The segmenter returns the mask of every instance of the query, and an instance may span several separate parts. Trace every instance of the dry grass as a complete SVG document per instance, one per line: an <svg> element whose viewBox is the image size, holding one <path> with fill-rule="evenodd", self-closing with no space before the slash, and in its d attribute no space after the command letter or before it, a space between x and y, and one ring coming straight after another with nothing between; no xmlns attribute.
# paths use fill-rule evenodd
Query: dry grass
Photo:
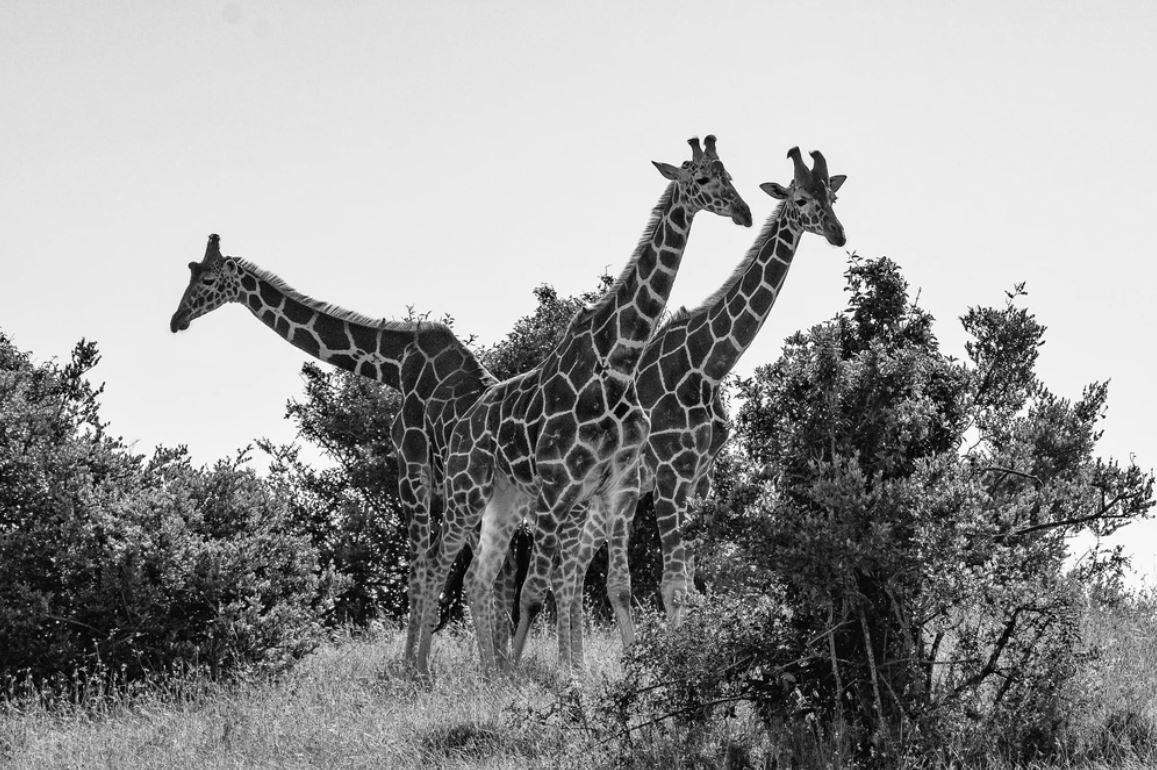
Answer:
<svg viewBox="0 0 1157 770"><path fill-rule="evenodd" d="M554 675L554 639L544 631L534 638L520 674L486 679L479 674L472 637L450 629L436 638L433 682L417 682L400 667L402 636L393 631L325 646L283 677L223 685L202 680L171 680L132 700L98 694L79 707L50 707L39 701L0 705L0 766L19 768L143 767L250 768L340 767L457 768L597 767L610 761L582 730L559 727L568 720L557 717L580 697L589 704L607 678L619 674L619 645L614 632L596 630L588 635L587 662L593 672L575 689ZM1080 750L1061 767L1140 769L1157 766L1156 735L1147 734L1148 743L1134 744L1135 730L1157 727L1157 604L1143 602L1123 610L1089 610L1086 633L1105 653L1075 685L1085 702L1075 724ZM640 746L633 767L717 766L725 756L746 759L746 747L766 746L767 737L745 732L742 718L710 727L712 751L693 760L674 741ZM828 757L827 766L841 766L835 745L814 747L806 756ZM549 724L541 715L553 711Z"/></svg>
<svg viewBox="0 0 1157 770"><path fill-rule="evenodd" d="M479 674L472 637L447 631L436 638L433 682L422 683L407 675L400 665L402 637L387 631L370 640L348 640L324 647L283 678L230 685L173 684L130 703L109 699L63 710L32 703L0 710L0 765L22 768L140 767L255 768L334 767L445 768L466 767L505 768L587 766L579 759L574 739L526 719L528 707L546 710L566 688L553 674L555 654L552 638L540 635L533 639L521 675L487 680ZM593 671L617 670L620 645L611 634L595 632L589 640L587 659ZM583 689L598 687L599 675L588 676Z"/></svg>
<svg viewBox="0 0 1157 770"><path fill-rule="evenodd" d="M1157 766L1157 683L1157 595L1149 594L1137 597L1123 606L1111 609L1091 607L1084 616L1084 633L1086 640L1100 649L1100 656L1075 682L1084 703L1076 721L1076 728L1082 748L1119 757L1124 765L1135 759L1133 766L1149 768Z"/></svg>

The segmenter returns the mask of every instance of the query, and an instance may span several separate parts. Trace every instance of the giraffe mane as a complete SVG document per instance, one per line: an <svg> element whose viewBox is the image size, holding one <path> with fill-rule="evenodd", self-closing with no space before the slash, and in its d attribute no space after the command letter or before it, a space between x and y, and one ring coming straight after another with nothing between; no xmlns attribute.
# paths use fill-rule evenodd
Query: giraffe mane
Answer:
<svg viewBox="0 0 1157 770"><path fill-rule="evenodd" d="M773 229L777 227L786 201L779 204L765 223L756 239L725 282L718 289L692 310L688 310L685 306L674 312L666 323L657 326L656 334L678 323L687 321L692 315L703 313L707 311L731 291L740 281L748 269L757 258Z"/></svg>
<svg viewBox="0 0 1157 770"><path fill-rule="evenodd" d="M599 306L612 297L621 285L632 277L638 260L649 246L659 224L662 220L665 212L669 208L675 189L675 183L670 183L652 211L647 225L638 243L625 267L600 300L594 305Z"/></svg>
<svg viewBox="0 0 1157 770"><path fill-rule="evenodd" d="M400 332L426 330L442 330L454 333L446 324L436 321L413 321L384 318L375 318L346 309L332 303L326 303L315 299L295 289L274 273L239 257L231 257L246 270L292 299L314 311L328 315L340 320L376 329Z"/></svg>
<svg viewBox="0 0 1157 770"><path fill-rule="evenodd" d="M690 317L691 313L685 306L680 306L678 309L673 311L665 310L664 313L656 324L648 341L649 342L655 339L663 333L674 326L687 321Z"/></svg>

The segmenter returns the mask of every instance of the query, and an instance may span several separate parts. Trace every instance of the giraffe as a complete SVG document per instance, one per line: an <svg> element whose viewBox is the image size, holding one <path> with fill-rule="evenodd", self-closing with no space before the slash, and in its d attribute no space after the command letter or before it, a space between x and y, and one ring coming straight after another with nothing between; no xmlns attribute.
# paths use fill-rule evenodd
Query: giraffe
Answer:
<svg viewBox="0 0 1157 770"><path fill-rule="evenodd" d="M440 499L442 463L451 428L484 389L497 381L445 324L432 322L374 319L307 297L286 284L280 277L241 258L221 255L219 235L210 235L203 261L189 263L190 281L171 320L171 332L185 331L193 320L229 302L237 302L290 343L318 359L382 383L401 392L402 404L390 430L399 466L399 495L407 521L411 563L408 593L412 608L419 582L414 575L420 557L429 545L431 510ZM404 655L407 661L412 661L417 639L417 617L411 612Z"/></svg>
<svg viewBox="0 0 1157 770"><path fill-rule="evenodd" d="M663 163L653 164L670 182L654 210L645 233L623 272L598 302L577 312L555 347L536 368L488 388L453 430L445 471L446 505L439 539L430 549L424 565L419 671L426 672L436 596L441 581L469 534L481 523L480 538L467 578L470 601L483 668L495 667L493 584L511 537L522 517L519 499L533 498L535 545L530 570L523 584L514 656L520 655L529 621L540 608L558 549L558 530L577 504L593 498L603 505L636 498L638 457L649 429L633 385L636 364L669 295L695 213L705 209L750 227L750 210L736 191L715 149L715 136L706 136L703 147L692 138L692 159L677 167ZM561 668L582 667L581 605L564 585L558 604L558 639ZM629 575L623 572L614 601L629 613Z"/></svg>
<svg viewBox="0 0 1157 770"><path fill-rule="evenodd" d="M808 169L797 146L787 153L794 165L794 180L786 187L770 181L759 187L780 202L727 282L693 311L681 309L657 330L644 349L635 382L639 398L650 420L651 428L641 464L641 491L652 491L664 562L661 595L671 625L678 624L694 570L681 534L689 498L708 494L710 468L728 436L727 415L720 397L720 384L755 338L770 313L781 290L802 234L808 232L823 236L834 247L846 244L844 230L832 208L846 175L829 176L825 157L818 151L812 151L813 167ZM630 528L634 506L592 511L583 528L576 565L579 584L599 545L608 541L611 564L626 564L625 543L610 536L611 532ZM624 645L630 646L634 634L629 615L616 615Z"/></svg>

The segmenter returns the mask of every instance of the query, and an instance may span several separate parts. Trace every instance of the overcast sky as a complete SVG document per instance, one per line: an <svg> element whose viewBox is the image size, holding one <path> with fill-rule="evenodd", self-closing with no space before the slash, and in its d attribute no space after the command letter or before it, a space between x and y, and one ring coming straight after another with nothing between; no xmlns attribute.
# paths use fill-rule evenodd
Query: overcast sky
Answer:
<svg viewBox="0 0 1157 770"><path fill-rule="evenodd" d="M790 179L789 146L823 150L832 172L849 175L837 205L852 250L898 261L949 352L964 354L958 318L970 305L999 303L1013 283L1027 281L1028 305L1049 330L1038 369L1051 389L1074 398L1089 380L1112 378L1102 454L1157 464L1150 357L1157 270L1151 253L1157 200L1156 2L786 3L614 3L418 2L0 3L0 328L39 360L64 357L80 336L98 340L104 357L94 376L107 383L103 416L140 451L185 442L198 461L210 462L261 436L289 441L284 402L301 393L301 354L236 305L217 311L174 337L167 324L209 232L220 232L224 252L256 261L308 294L372 316L401 316L407 307L454 315L458 331L492 343L535 304L530 289L545 281L565 293L587 290L602 272L619 273L665 184L649 161L682 162L690 135L718 134L719 152L753 211L758 227L746 230L706 213L697 218L671 304L696 304L728 276L774 205L757 184ZM845 252L807 235L774 313L738 371L775 359L789 333L829 318L844 306ZM1157 575L1157 525L1145 523L1124 537L1141 572Z"/></svg>

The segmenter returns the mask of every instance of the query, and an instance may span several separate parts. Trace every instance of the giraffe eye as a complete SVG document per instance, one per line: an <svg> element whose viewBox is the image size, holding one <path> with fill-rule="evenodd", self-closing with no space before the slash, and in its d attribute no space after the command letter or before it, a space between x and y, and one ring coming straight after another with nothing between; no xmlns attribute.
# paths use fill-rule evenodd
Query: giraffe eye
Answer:
<svg viewBox="0 0 1157 770"><path fill-rule="evenodd" d="M201 278L201 282L206 285L210 285L216 281L215 276L205 276Z"/></svg>
<svg viewBox="0 0 1157 770"><path fill-rule="evenodd" d="M704 178L699 178L694 181L700 185L706 185L711 181L710 177L702 177Z"/></svg>

